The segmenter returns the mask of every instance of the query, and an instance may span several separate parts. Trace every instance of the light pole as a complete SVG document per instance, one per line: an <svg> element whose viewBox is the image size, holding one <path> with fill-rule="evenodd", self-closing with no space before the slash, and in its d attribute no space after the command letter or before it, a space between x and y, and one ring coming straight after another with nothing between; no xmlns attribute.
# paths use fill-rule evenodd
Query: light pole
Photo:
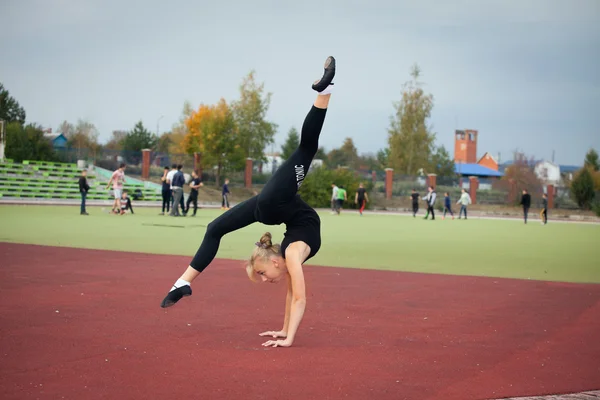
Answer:
<svg viewBox="0 0 600 400"><path fill-rule="evenodd" d="M159 124L160 120L165 116L163 115L162 115L158 118L157 122L156 135L159 136Z"/></svg>

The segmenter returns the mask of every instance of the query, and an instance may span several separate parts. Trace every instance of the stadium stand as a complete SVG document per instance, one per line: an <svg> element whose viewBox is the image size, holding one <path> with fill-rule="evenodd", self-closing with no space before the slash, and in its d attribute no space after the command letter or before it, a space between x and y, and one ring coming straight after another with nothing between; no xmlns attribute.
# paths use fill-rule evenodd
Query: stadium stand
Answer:
<svg viewBox="0 0 600 400"><path fill-rule="evenodd" d="M10 198L37 199L80 199L78 180L81 170L74 164L26 160L21 163L15 163L10 160L0 161L0 197L6 199ZM161 201L161 194L157 189L145 188L143 183L126 181L124 189L138 201ZM91 170L87 176L90 189L87 200L112 200L111 194L106 188L107 180L103 180L97 177Z"/></svg>

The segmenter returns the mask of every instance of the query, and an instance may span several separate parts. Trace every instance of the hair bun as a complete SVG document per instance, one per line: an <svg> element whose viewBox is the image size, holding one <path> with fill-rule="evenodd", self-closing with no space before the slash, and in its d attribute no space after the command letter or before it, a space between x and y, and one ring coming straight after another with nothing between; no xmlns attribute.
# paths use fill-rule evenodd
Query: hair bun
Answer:
<svg viewBox="0 0 600 400"><path fill-rule="evenodd" d="M265 232L260 239L260 243L264 246L261 246L267 249L273 246L272 241L272 236L270 232Z"/></svg>

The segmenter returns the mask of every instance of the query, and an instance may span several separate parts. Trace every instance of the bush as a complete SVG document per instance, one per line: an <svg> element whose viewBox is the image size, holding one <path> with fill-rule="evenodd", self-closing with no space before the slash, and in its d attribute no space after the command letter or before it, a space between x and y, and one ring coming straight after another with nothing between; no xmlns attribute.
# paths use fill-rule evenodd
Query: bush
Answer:
<svg viewBox="0 0 600 400"><path fill-rule="evenodd" d="M572 180L570 190L572 197L582 209L590 209L595 196L594 189L594 183L592 175L588 168L582 168Z"/></svg>
<svg viewBox="0 0 600 400"><path fill-rule="evenodd" d="M596 215L596 216L600 217L600 200L596 200L592 205L592 209Z"/></svg>
<svg viewBox="0 0 600 400"><path fill-rule="evenodd" d="M299 193L306 202L311 206L317 208L329 208L331 205L331 199L332 191L331 184L334 183L339 187L343 187L347 190L348 201L345 205L345 208L354 208L358 207L354 203L354 197L360 183L364 183L364 186L368 193L372 192L373 185L371 181L364 181L353 171L346 169L339 169L331 170L324 168L315 168L309 172L300 188Z"/></svg>
<svg viewBox="0 0 600 400"><path fill-rule="evenodd" d="M24 126L17 122L12 122L6 126L6 157L10 158L19 163L25 160L50 161L57 161L57 157L49 140L45 138L40 127L31 124Z"/></svg>

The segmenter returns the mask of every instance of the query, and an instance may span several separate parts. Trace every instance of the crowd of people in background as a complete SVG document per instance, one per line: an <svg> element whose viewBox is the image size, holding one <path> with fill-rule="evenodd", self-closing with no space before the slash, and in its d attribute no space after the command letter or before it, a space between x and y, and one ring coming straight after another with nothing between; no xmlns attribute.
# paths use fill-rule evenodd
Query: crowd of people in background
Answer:
<svg viewBox="0 0 600 400"><path fill-rule="evenodd" d="M192 171L191 178L189 184L190 192L186 202L184 202L184 189L186 181L182 165L173 164L170 168L165 166L161 179L162 185L162 211L159 215L167 215L175 217L187 216L191 206L193 205L193 217L197 214L199 189L204 184L196 171ZM134 214L132 203L127 191L122 189L125 182L125 164L121 164L113 173L107 184L106 190L112 185L113 204L111 213L123 215L129 213ZM437 199L437 194L433 186L429 186L427 194L422 199L414 187L409 197L411 201L413 218L418 214L420 201L425 201L426 207L425 221L431 216L431 220L435 220L435 206ZM340 215L344 205L348 200L348 192L343 186L332 183L331 208L331 214ZM88 215L86 208L86 200L90 187L87 181L87 170L82 170L78 181L81 198L80 215ZM354 195L354 202L362 216L369 199L368 194L362 182ZM467 219L467 207L472 204L472 199L466 189L462 189L460 198L455 204L460 206L458 219ZM524 223L527 224L529 212L531 205L531 196L527 190L523 190L520 202L523 212ZM230 208L230 201L229 179L225 179L221 193L222 198L221 209L226 210ZM452 219L455 219L449 192L444 192L443 220L448 213ZM542 225L548 224L548 201L547 194L543 193L543 205L539 215Z"/></svg>

